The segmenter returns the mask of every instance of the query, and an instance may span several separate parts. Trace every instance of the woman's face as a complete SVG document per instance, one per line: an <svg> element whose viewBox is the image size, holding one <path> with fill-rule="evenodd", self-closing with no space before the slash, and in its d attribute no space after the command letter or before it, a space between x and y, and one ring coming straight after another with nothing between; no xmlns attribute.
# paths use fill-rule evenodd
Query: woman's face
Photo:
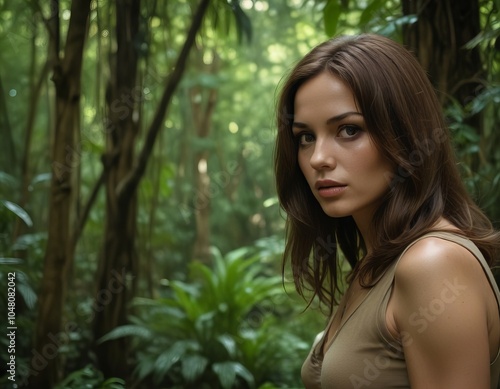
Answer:
<svg viewBox="0 0 500 389"><path fill-rule="evenodd" d="M371 139L362 114L357 107L353 94L348 86L337 77L327 72L324 72L302 84L295 95L294 112L293 135L299 139L298 163L315 197L327 215L333 217L353 216L356 223L370 223L374 212L381 203L383 197L388 190L393 169L390 163L380 153Z"/></svg>

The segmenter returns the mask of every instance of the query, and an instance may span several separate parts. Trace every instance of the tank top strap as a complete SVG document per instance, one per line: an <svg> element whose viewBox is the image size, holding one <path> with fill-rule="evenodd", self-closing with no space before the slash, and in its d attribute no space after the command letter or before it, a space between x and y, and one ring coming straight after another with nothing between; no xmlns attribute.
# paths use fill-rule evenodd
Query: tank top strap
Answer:
<svg viewBox="0 0 500 389"><path fill-rule="evenodd" d="M414 244L423 239L429 237L435 237L447 240L456 243L465 248L475 256L485 271L492 288L496 295L499 306L500 308L500 290L492 273L489 266L480 250L478 248L471 240L459 234L445 231L433 231L425 234L416 239L406 247L394 263L392 263L378 282L385 282L389 288L393 280L397 265L403 256Z"/></svg>
<svg viewBox="0 0 500 389"><path fill-rule="evenodd" d="M456 233L440 231L441 232L432 232L428 234L450 241L454 242L460 245L465 248L475 256L478 260L485 271L485 273L487 276L490 284L496 296L498 305L500 309L500 290L498 285L494 277L486 260L481 252L478 248L472 241L465 237Z"/></svg>
<svg viewBox="0 0 500 389"><path fill-rule="evenodd" d="M475 256L482 267L496 298L497 303L500 312L500 292L499 287L487 262L483 255L476 245L468 238L453 232L441 231L432 231L421 236L408 245L398 258L389 268L379 281L381 283L380 293L384 290L386 291L381 307L385 308L380 311L378 316L379 328L384 328L380 326L385 322L385 310L389 297L389 293L387 293L391 288L398 262L403 256L409 248L413 246L417 242L428 237L436 237L453 242L465 248ZM495 358L491 363L492 377L500 375L500 347Z"/></svg>
<svg viewBox="0 0 500 389"><path fill-rule="evenodd" d="M456 233L440 231L431 233L431 235L450 241L454 242L465 248L475 256L483 268L484 272L488 279L490 285L494 292L499 310L500 312L500 292L499 287L489 266L480 250L472 241L465 237ZM492 378L500 376L500 347L492 363L491 364Z"/></svg>
<svg viewBox="0 0 500 389"><path fill-rule="evenodd" d="M415 244L419 241L425 238L433 236L440 237L442 232L429 232L417 238L408 245L399 256L388 268L383 274L380 278L377 284L381 293L385 293L389 288L392 284L395 274L397 266L400 260L409 249Z"/></svg>

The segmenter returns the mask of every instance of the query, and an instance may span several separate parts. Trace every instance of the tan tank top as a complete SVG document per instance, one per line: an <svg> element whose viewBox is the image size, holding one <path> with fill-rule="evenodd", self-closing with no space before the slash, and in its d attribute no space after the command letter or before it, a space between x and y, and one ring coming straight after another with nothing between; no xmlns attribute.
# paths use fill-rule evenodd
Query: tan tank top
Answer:
<svg viewBox="0 0 500 389"><path fill-rule="evenodd" d="M309 354L302 367L301 376L306 389L326 389L367 388L373 389L410 388L402 344L395 341L387 329L385 315L392 288L396 266L399 259L389 267L376 285L371 289L357 308L344 322L330 341L323 357L322 351L326 341L326 330L318 336ZM444 232L433 232L422 236L405 249L399 258L415 243L419 240L429 236L436 237L454 242L466 248L476 257L482 266L496 297L498 305L500 310L500 293L492 273L485 259L473 242L456 234ZM491 382L491 389L497 389L500 373L500 349L490 366ZM450 281L449 286L451 293L460 294L460 289L454 289L454 285ZM334 318L332 318L327 327L329 328ZM341 301L339 311L345 302Z"/></svg>

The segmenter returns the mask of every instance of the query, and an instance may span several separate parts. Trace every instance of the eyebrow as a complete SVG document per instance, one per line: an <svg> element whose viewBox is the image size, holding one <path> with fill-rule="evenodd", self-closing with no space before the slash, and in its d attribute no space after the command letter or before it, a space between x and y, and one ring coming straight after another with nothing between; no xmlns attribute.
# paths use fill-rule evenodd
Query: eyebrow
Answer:
<svg viewBox="0 0 500 389"><path fill-rule="evenodd" d="M362 118L363 114L362 113L354 111L349 111L332 117L327 120L326 123L328 125L342 120L350 116L354 115L361 116ZM301 129L308 128L308 125L300 122L295 122L295 120L292 124L292 127L301 128Z"/></svg>

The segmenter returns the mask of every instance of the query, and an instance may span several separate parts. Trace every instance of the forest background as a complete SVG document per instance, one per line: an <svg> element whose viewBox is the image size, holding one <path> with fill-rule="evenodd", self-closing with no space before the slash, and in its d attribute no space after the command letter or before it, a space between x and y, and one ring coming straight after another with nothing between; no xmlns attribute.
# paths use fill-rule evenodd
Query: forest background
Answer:
<svg viewBox="0 0 500 389"><path fill-rule="evenodd" d="M384 34L412 48L434 83L446 113L467 187L494 223L500 227L500 155L498 126L500 122L500 1L470 0L415 1L401 0L195 0L80 0L24 1L0 0L0 134L0 310L4 327L11 336L0 336L0 361L10 363L0 376L1 388L285 388L300 387L299 371L315 334L323 328L326 319L314 305L304 314L305 303L296 297L287 278L283 289L280 264L284 233L284 216L278 207L273 178L274 104L280 82L296 61L318 43L337 34L367 32Z"/></svg>

